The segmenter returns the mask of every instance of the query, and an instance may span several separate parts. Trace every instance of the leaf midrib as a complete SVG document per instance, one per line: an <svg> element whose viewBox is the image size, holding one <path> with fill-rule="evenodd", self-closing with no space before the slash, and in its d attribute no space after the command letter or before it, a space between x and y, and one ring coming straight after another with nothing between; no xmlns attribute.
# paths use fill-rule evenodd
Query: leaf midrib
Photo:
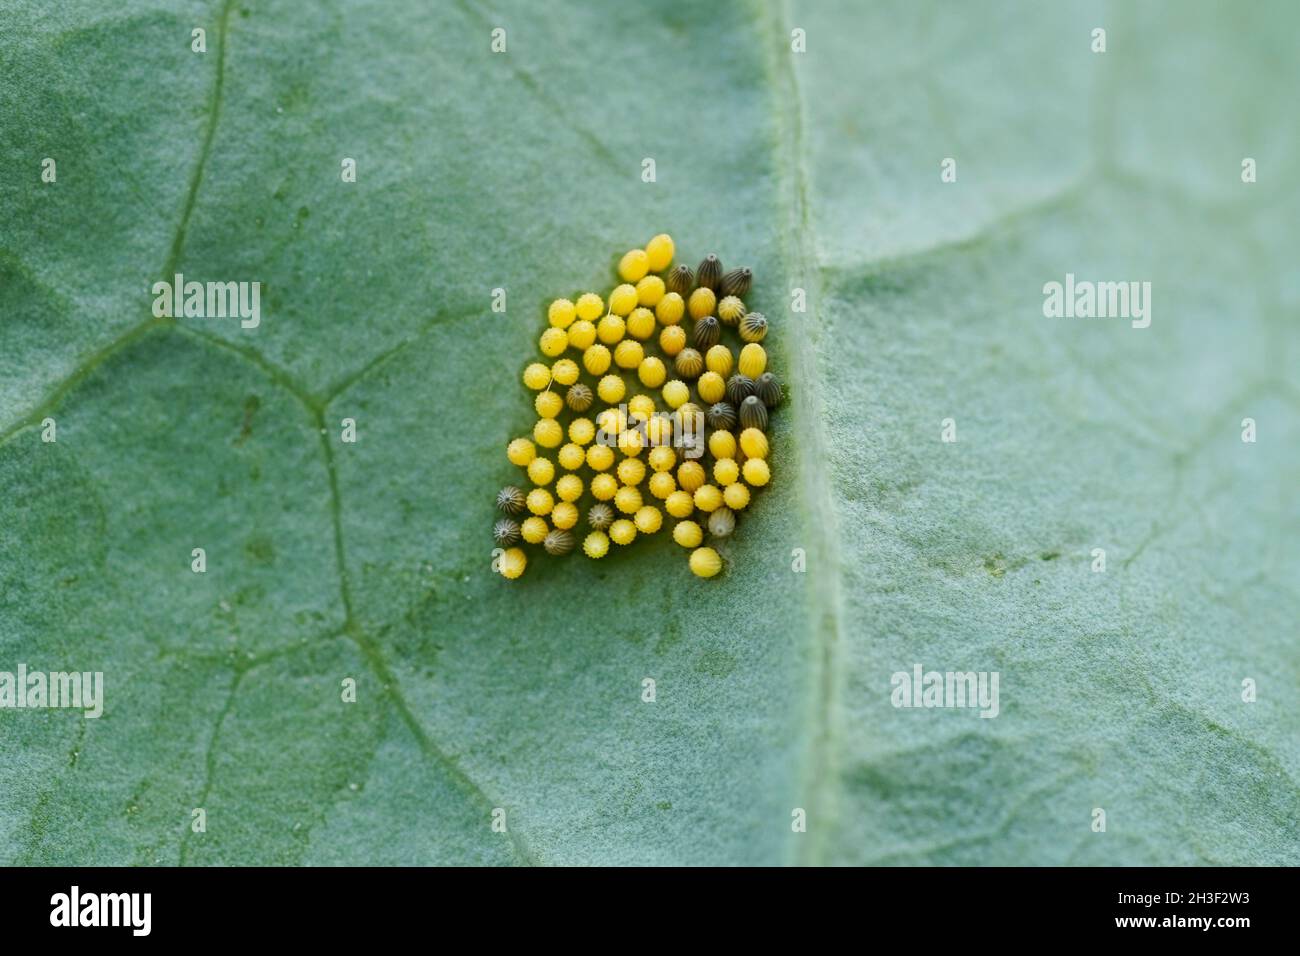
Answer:
<svg viewBox="0 0 1300 956"><path fill-rule="evenodd" d="M791 444L798 450L805 508L808 518L806 556L813 567L805 571L810 604L808 633L812 649L808 679L808 719L812 735L800 777L800 798L806 805L808 831L797 841L794 862L811 866L822 862L835 810L838 782L835 747L841 623L843 619L837 517L824 464L827 460L819 390L810 386L817 380L817 358L813 344L820 329L818 306L821 296L821 270L817 262L809 202L809 186L805 152L803 99L786 33L792 23L789 0L782 0L779 19L770 5L759 2L760 13L772 25L767 66L772 89L779 91L777 136L785 148L779 154L783 171L781 204L784 210L785 257L792 289L796 279L803 285L809 306L802 316L802 328L792 328L784 340L790 359L789 380L799 386L791 390L792 424L800 440Z"/></svg>

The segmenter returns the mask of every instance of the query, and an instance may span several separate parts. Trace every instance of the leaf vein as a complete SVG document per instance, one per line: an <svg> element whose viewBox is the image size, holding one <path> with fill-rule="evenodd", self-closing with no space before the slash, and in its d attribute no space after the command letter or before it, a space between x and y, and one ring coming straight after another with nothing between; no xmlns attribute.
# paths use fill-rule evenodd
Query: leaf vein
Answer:
<svg viewBox="0 0 1300 956"><path fill-rule="evenodd" d="M401 718L415 738L425 756L440 763L459 786L476 801L489 810L501 804L490 797L484 788L470 777L455 759L440 746L415 715L387 661L378 642L362 628L354 614L350 580L346 561L341 512L342 508L336 463L325 423L324 410L318 410L314 415L328 474L335 555L339 578L340 592L346 616L344 632L356 645ZM537 861L527 844L515 829L508 829L507 834L516 855L525 865L535 865Z"/></svg>

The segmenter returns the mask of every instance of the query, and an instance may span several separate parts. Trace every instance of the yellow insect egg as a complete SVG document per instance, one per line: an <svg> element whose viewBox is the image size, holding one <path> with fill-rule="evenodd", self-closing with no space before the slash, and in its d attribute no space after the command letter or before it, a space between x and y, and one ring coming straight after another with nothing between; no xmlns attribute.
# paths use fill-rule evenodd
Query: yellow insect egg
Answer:
<svg viewBox="0 0 1300 956"><path fill-rule="evenodd" d="M574 384L579 378L580 370L576 362L567 358L562 358L554 363L550 371L555 382L566 387Z"/></svg>
<svg viewBox="0 0 1300 956"><path fill-rule="evenodd" d="M584 484L581 478L574 474L567 474L560 477L556 483L555 490L556 495L562 502L573 502L580 498L584 489Z"/></svg>
<svg viewBox="0 0 1300 956"><path fill-rule="evenodd" d="M693 497L695 508L705 512L712 512L723 504L721 489L711 484L704 484L695 490Z"/></svg>
<svg viewBox="0 0 1300 956"><path fill-rule="evenodd" d="M637 458L625 458L617 465L617 476L621 483L628 486L636 486L644 479L646 471L645 464Z"/></svg>
<svg viewBox="0 0 1300 956"><path fill-rule="evenodd" d="M656 413L646 421L644 430L647 443L653 446L665 445L671 440L672 432L672 422L666 413Z"/></svg>
<svg viewBox="0 0 1300 956"><path fill-rule="evenodd" d="M570 424L568 430L568 436L571 442L579 446L586 447L595 437L595 426L591 420L584 417L574 419Z"/></svg>
<svg viewBox="0 0 1300 956"><path fill-rule="evenodd" d="M614 407L604 409L597 415L596 424L606 435L614 438L627 427L627 420L620 408Z"/></svg>
<svg viewBox="0 0 1300 956"><path fill-rule="evenodd" d="M667 268L674 256L675 248L672 238L667 234L658 234L650 240L645 248L649 270L653 272L660 272Z"/></svg>
<svg viewBox="0 0 1300 956"><path fill-rule="evenodd" d="M760 430L756 428L747 428L740 434L740 445L746 456L750 458L766 459L769 452L769 445L766 435Z"/></svg>
<svg viewBox="0 0 1300 956"><path fill-rule="evenodd" d="M725 396L725 380L718 372L709 371L700 376L697 382L697 390L701 399L708 404L712 404L722 401Z"/></svg>
<svg viewBox="0 0 1300 956"><path fill-rule="evenodd" d="M539 340L539 347L544 355L554 358L560 356L568 346L568 335L563 329L552 327L545 330Z"/></svg>
<svg viewBox="0 0 1300 956"><path fill-rule="evenodd" d="M523 381L527 388L534 390L540 390L545 388L550 384L552 371L544 363L532 363L524 370Z"/></svg>
<svg viewBox="0 0 1300 956"><path fill-rule="evenodd" d="M599 501L607 501L614 498L619 488L617 479L612 475L606 472L601 472L592 478L590 488L592 495Z"/></svg>
<svg viewBox="0 0 1300 956"><path fill-rule="evenodd" d="M716 314L722 324L732 326L737 326L741 318L745 315L747 310L743 301L735 296L727 296L718 302L716 309ZM581 315L581 307L578 311Z"/></svg>
<svg viewBox="0 0 1300 956"><path fill-rule="evenodd" d="M593 444L587 449L586 460L589 467L598 472L603 472L612 466L616 457L613 449L605 445Z"/></svg>
<svg viewBox="0 0 1300 956"><path fill-rule="evenodd" d="M594 344L585 350L583 356L583 363L587 372L592 375L603 375L609 368L612 361L612 355L608 348L601 344Z"/></svg>
<svg viewBox="0 0 1300 956"><path fill-rule="evenodd" d="M733 366L733 356L729 348L722 344L717 344L708 349L705 356L706 367L711 371L725 378L731 373Z"/></svg>
<svg viewBox="0 0 1300 956"><path fill-rule="evenodd" d="M618 448L627 456L634 457L640 454L644 446L644 438L640 430L628 429L618 435Z"/></svg>
<svg viewBox="0 0 1300 956"><path fill-rule="evenodd" d="M673 532L674 541L681 546L687 548L697 548L703 540L703 531L698 523L688 520L678 521L674 527Z"/></svg>
<svg viewBox="0 0 1300 956"><path fill-rule="evenodd" d="M756 379L766 370L767 357L763 346L757 343L749 343L741 349L738 365L740 373L752 379Z"/></svg>
<svg viewBox="0 0 1300 956"><path fill-rule="evenodd" d="M664 501L676 490L676 483L670 471L657 471L652 473L646 487L654 497Z"/></svg>
<svg viewBox="0 0 1300 956"><path fill-rule="evenodd" d="M577 444L570 442L562 446L557 454L557 459L561 467L569 471L575 471L582 467L585 462L585 450Z"/></svg>
<svg viewBox="0 0 1300 956"><path fill-rule="evenodd" d="M694 509L693 496L688 491L678 490L669 494L665 501L665 508L671 516L678 518L684 518L690 515Z"/></svg>
<svg viewBox="0 0 1300 956"><path fill-rule="evenodd" d="M551 326L560 329L565 329L574 322L576 311L574 303L567 299L561 298L552 302L548 309L548 320Z"/></svg>
<svg viewBox="0 0 1300 956"><path fill-rule="evenodd" d="M702 429L704 424L703 419L703 412L697 404L688 401L674 410L673 416L678 428L684 431Z"/></svg>
<svg viewBox="0 0 1300 956"><path fill-rule="evenodd" d="M656 328L656 322L653 311L640 305L630 313L626 321L627 334L638 340L646 340L653 334Z"/></svg>
<svg viewBox="0 0 1300 956"><path fill-rule="evenodd" d="M644 278L650 269L648 256L643 249L633 249L624 254L619 263L618 270L619 276L627 282L634 283Z"/></svg>
<svg viewBox="0 0 1300 956"><path fill-rule="evenodd" d="M609 537L615 543L621 545L628 545L635 539L637 532L634 522L627 519L619 519L612 523L609 529Z"/></svg>
<svg viewBox="0 0 1300 956"><path fill-rule="evenodd" d="M521 524L521 535L524 541L534 544L540 544L544 539L550 530L544 518L534 516L526 519Z"/></svg>
<svg viewBox="0 0 1300 956"><path fill-rule="evenodd" d="M638 367L638 377L642 384L650 388L659 388L664 382L668 373L662 360L655 356L648 356L643 359Z"/></svg>
<svg viewBox="0 0 1300 956"><path fill-rule="evenodd" d="M536 455L536 449L533 442L525 438L516 438L510 442L507 448L507 457L512 464L522 467L527 467Z"/></svg>
<svg viewBox="0 0 1300 956"><path fill-rule="evenodd" d="M525 552L519 548L510 548L501 554L498 566L503 577L510 579L516 579L522 575L526 567L527 561Z"/></svg>
<svg viewBox="0 0 1300 956"><path fill-rule="evenodd" d="M680 325L669 325L662 329L659 338L659 346L668 357L673 357L680 353L686 346L687 338L685 329Z"/></svg>
<svg viewBox="0 0 1300 956"><path fill-rule="evenodd" d="M651 308L655 307L663 297L666 291L664 280L658 276L652 275L647 275L636 284L639 305Z"/></svg>
<svg viewBox="0 0 1300 956"><path fill-rule="evenodd" d="M547 459L543 457L536 457L527 467L528 478L536 485L541 486L549 484L554 477L554 465Z"/></svg>
<svg viewBox="0 0 1300 956"><path fill-rule="evenodd" d="M622 400L626 391L626 386L621 376L610 374L601 378L597 387L597 393L601 400L609 404L615 404Z"/></svg>
<svg viewBox="0 0 1300 956"><path fill-rule="evenodd" d="M618 488L614 498L615 507L624 514L633 514L642 506L643 502L640 491L635 486L623 486Z"/></svg>
<svg viewBox="0 0 1300 956"><path fill-rule="evenodd" d="M640 364L644 357L644 350L640 342L633 339L626 339L619 342L614 351L614 363L621 368L629 370L637 368Z"/></svg>
<svg viewBox="0 0 1300 956"><path fill-rule="evenodd" d="M575 308L578 320L594 321L604 314L605 310L604 300L597 294L588 292L578 297Z"/></svg>
<svg viewBox="0 0 1300 956"><path fill-rule="evenodd" d="M607 535L601 531L593 531L586 536L583 543L583 552L592 559L602 558L609 551L610 541Z"/></svg>
<svg viewBox="0 0 1300 956"><path fill-rule="evenodd" d="M767 484L770 479L770 470L765 460L758 458L748 458L741 469L745 480L751 486L760 487Z"/></svg>
<svg viewBox="0 0 1300 956"><path fill-rule="evenodd" d="M533 438L535 442L545 448L557 448L563 440L563 428L554 418L543 418L538 420L533 429Z"/></svg>
<svg viewBox="0 0 1300 956"><path fill-rule="evenodd" d="M626 329L626 325L623 319L617 315L611 314L602 317L597 326L597 338L606 345L614 345L623 339Z"/></svg>
<svg viewBox="0 0 1300 956"><path fill-rule="evenodd" d="M735 437L731 432L723 430L715 430L710 435L708 441L709 452L716 459L734 458L737 445Z"/></svg>
<svg viewBox="0 0 1300 956"><path fill-rule="evenodd" d="M707 547L700 547L692 552L689 559L689 566L692 572L701 578L710 578L717 575L722 569L722 559L714 549Z"/></svg>
<svg viewBox="0 0 1300 956"><path fill-rule="evenodd" d="M544 516L550 513L554 505L554 498L546 488L537 487L532 489L527 495L526 504L530 512L535 515Z"/></svg>
<svg viewBox="0 0 1300 956"><path fill-rule="evenodd" d="M697 320L713 314L716 304L716 297L714 292L706 287L699 287L692 292L688 301L688 310L691 318Z"/></svg>
<svg viewBox="0 0 1300 956"><path fill-rule="evenodd" d="M637 294L634 285L624 284L615 288L611 293L609 301L610 312L618 316L627 316L638 304Z"/></svg>
<svg viewBox="0 0 1300 956"><path fill-rule="evenodd" d="M655 308L656 319L664 326L670 326L677 325L681 320L685 312L685 304L680 295L673 291L664 295Z"/></svg>
<svg viewBox="0 0 1300 956"><path fill-rule="evenodd" d="M680 380L675 379L664 385L661 394L665 402L670 408L676 409L690 400L690 387Z"/></svg>
<svg viewBox="0 0 1300 956"><path fill-rule="evenodd" d="M569 344L573 347L584 351L596 342L596 328L592 321L580 320L568 328Z"/></svg>
<svg viewBox="0 0 1300 956"><path fill-rule="evenodd" d="M654 534L661 528L663 519L662 514L657 508L651 505L646 505L638 509L633 519L637 530L644 534Z"/></svg>
<svg viewBox="0 0 1300 956"><path fill-rule="evenodd" d="M638 394L627 402L629 415L635 416L645 420L655 413L655 407L653 399L649 396L644 394Z"/></svg>
<svg viewBox="0 0 1300 956"><path fill-rule="evenodd" d="M666 445L653 447L648 456L648 464L654 472L671 472L676 463L676 455L673 449Z"/></svg>
<svg viewBox="0 0 1300 956"><path fill-rule="evenodd" d="M564 400L557 392L549 391L544 391L537 394L534 404L538 415L543 418L552 419L556 418L564 407Z"/></svg>
<svg viewBox="0 0 1300 956"><path fill-rule="evenodd" d="M555 504L550 517L555 527L564 530L573 528L578 522L580 515L579 509L572 501L564 500Z"/></svg>
<svg viewBox="0 0 1300 956"><path fill-rule="evenodd" d="M703 485L706 479L704 468L697 461L685 461L677 470L677 482L680 488L686 492L693 493Z"/></svg>
<svg viewBox="0 0 1300 956"><path fill-rule="evenodd" d="M715 461L713 472L714 481L720 486L724 487L734 483L739 480L740 472L740 467L732 458L725 457Z"/></svg>
<svg viewBox="0 0 1300 956"><path fill-rule="evenodd" d="M723 490L723 497L725 505L734 511L739 511L746 507L750 500L750 491L746 485L737 482L726 486Z"/></svg>

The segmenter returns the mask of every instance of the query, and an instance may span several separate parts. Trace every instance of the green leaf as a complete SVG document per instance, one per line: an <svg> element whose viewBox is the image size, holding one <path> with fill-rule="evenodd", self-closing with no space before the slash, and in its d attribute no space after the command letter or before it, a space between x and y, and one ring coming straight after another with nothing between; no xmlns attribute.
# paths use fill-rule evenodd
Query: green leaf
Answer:
<svg viewBox="0 0 1300 956"><path fill-rule="evenodd" d="M1298 174L1292 5L929 3L566 5L243 3L7 4L0 53L18 81L0 94L0 669L104 671L105 712L0 709L0 860L8 864L669 863L1300 863L1295 624L1300 607L1295 246ZM772 361L792 385L773 427L773 477L725 544L726 574L700 582L666 533L599 562L533 554L525 577L508 583L490 571L492 496L517 475L502 450L534 417L520 380L552 297L610 289L619 253L668 230L685 262L711 251L756 271L749 303L773 318ZM180 272L194 280L262 282L262 321L153 317L151 284ZM1152 323L1043 317L1043 285L1065 278L1152 282ZM923 669L999 673L1000 713L893 707L891 675ZM1258 183L1240 181L1242 157L1258 161ZM489 311L495 287L508 289L505 315ZM793 288L807 290L808 312L790 311ZM1093 28L1107 28L1107 52L1091 52ZM507 53L489 50L496 26L507 29ZM206 29L207 53L190 51L193 28ZM642 158L656 159L657 182L641 182Z"/></svg>

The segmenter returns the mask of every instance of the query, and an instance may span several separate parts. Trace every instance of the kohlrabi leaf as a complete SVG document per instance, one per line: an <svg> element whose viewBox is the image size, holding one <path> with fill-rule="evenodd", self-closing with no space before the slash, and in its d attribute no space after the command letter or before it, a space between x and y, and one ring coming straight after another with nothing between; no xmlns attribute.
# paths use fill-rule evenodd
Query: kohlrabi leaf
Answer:
<svg viewBox="0 0 1300 956"><path fill-rule="evenodd" d="M0 860L7 864L686 863L1300 863L1297 451L1297 278L1296 12L1291 4L731 3L594 4L151 2L43 4L17 0L0 17L0 670L103 672L104 712L0 708ZM532 553L526 575L510 583L491 571L494 492L520 476L503 451L535 418L521 380L552 298L611 288L618 254L666 230L687 263L711 251L756 273L749 304L771 318L770 352L790 395L772 421L773 480L741 517L719 579L697 580L667 531L598 562ZM261 283L260 320L156 316L152 286L180 273L188 280ZM1046 317L1045 285L1077 281L1150 283L1147 318ZM894 674L926 671L998 674L997 709L897 707Z"/></svg>

